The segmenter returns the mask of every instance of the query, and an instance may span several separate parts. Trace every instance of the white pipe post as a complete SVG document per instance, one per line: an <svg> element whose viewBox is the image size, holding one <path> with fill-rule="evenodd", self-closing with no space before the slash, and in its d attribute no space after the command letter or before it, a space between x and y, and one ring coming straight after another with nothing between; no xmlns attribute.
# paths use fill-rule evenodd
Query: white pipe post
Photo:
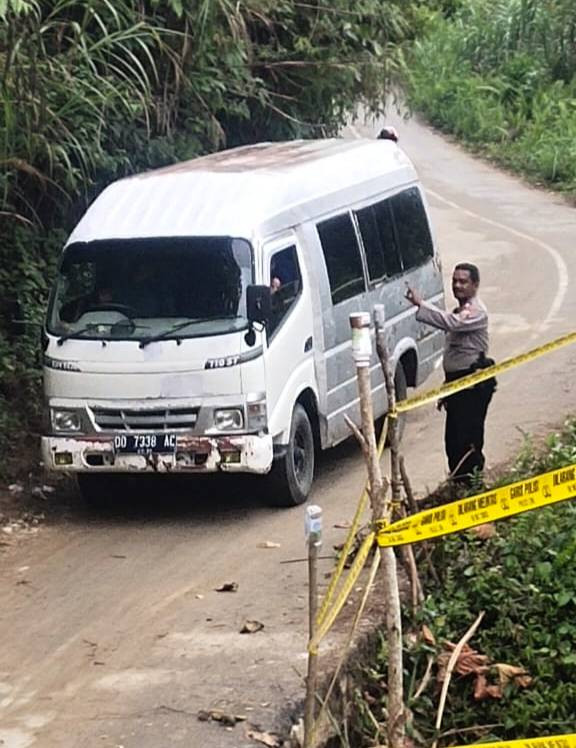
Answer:
<svg viewBox="0 0 576 748"><path fill-rule="evenodd" d="M386 623L388 650L387 745L391 748L403 748L405 717L403 699L403 674L401 610L396 565L396 558L392 547L380 547L383 570L384 592L386 600ZM356 365L360 402L360 410L362 422L362 434L365 446L364 451L368 465L369 481L369 492L372 510L372 520L375 527L377 520L383 518L385 486L379 460L375 434L371 384L370 364L372 353L372 345L370 335L370 314L364 312L349 315L352 337L352 351Z"/></svg>
<svg viewBox="0 0 576 748"><path fill-rule="evenodd" d="M305 523L305 528L308 551L309 603L309 642L313 641L317 626L316 622L318 610L318 553L322 543L322 508L316 505L311 505L306 508ZM306 681L306 692L304 722L304 748L313 748L314 740L314 732L315 708L318 673L318 658L317 653L308 651L308 665Z"/></svg>

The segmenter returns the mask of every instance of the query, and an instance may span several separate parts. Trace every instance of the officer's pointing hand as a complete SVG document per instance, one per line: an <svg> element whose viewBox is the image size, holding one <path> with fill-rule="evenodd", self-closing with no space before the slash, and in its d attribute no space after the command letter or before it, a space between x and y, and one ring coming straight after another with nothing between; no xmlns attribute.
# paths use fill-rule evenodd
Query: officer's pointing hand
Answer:
<svg viewBox="0 0 576 748"><path fill-rule="evenodd" d="M413 290L412 288L408 287L405 293L405 298L415 306L420 306L422 302L422 298L419 293Z"/></svg>

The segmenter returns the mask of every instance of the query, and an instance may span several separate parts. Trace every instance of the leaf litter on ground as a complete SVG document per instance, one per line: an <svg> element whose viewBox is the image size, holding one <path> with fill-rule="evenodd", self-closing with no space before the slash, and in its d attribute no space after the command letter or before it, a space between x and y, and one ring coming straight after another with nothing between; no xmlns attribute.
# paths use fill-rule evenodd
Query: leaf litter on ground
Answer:
<svg viewBox="0 0 576 748"><path fill-rule="evenodd" d="M264 625L262 622L255 620L246 620L242 626L239 633L244 634L251 634L255 633L264 629Z"/></svg>
<svg viewBox="0 0 576 748"><path fill-rule="evenodd" d="M223 726L233 727L238 722L246 721L247 717L244 715L235 714L218 709L212 709L208 710L199 710L197 714L198 721L214 721L219 723Z"/></svg>
<svg viewBox="0 0 576 748"><path fill-rule="evenodd" d="M229 582L225 583L214 589L217 592L237 592L239 586L237 582Z"/></svg>
<svg viewBox="0 0 576 748"><path fill-rule="evenodd" d="M454 672L464 677L470 675L474 676L474 699L479 701L489 699L499 699L503 697L506 686L513 685L519 688L528 688L532 683L533 679L527 671L521 667L504 663L493 663L489 657L465 644L454 668ZM440 685L446 677L448 663L456 645L448 641L444 643L444 648L437 657L437 681Z"/></svg>
<svg viewBox="0 0 576 748"><path fill-rule="evenodd" d="M281 738L274 733L267 732L263 732L256 730L247 730L246 735L249 738L270 748L280 748L283 742Z"/></svg>

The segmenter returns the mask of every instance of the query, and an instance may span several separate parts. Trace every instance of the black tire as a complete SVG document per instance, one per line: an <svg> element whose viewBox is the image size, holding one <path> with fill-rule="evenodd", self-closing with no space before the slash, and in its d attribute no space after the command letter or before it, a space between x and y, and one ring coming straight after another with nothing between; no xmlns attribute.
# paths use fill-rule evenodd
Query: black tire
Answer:
<svg viewBox="0 0 576 748"><path fill-rule="evenodd" d="M281 507L293 507L304 503L307 499L313 483L315 459L313 430L307 413L302 405L296 404L293 412L288 446L285 454L276 460L269 477L267 496L267 503L272 506Z"/></svg>
<svg viewBox="0 0 576 748"><path fill-rule="evenodd" d="M97 511L105 511L111 509L114 503L114 495L117 490L117 486L115 476L107 474L101 474L79 473L77 476L78 487L82 498L85 504L90 508Z"/></svg>
<svg viewBox="0 0 576 748"><path fill-rule="evenodd" d="M407 396L407 382L404 368L401 362L397 366L395 371L394 380L396 401L404 400ZM398 441L401 442L404 433L406 422L406 413L403 413L398 416L398 424L397 429ZM386 446L390 446L390 424L388 424L388 428L386 440Z"/></svg>

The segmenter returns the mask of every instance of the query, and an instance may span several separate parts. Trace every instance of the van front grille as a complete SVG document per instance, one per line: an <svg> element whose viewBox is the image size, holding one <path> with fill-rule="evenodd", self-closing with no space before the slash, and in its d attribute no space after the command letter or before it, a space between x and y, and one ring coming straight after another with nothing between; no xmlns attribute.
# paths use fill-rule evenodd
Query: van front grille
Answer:
<svg viewBox="0 0 576 748"><path fill-rule="evenodd" d="M134 410L128 409L100 408L92 408L93 417L98 428L103 430L126 431L166 431L178 429L193 429L197 421L199 408L157 409Z"/></svg>

